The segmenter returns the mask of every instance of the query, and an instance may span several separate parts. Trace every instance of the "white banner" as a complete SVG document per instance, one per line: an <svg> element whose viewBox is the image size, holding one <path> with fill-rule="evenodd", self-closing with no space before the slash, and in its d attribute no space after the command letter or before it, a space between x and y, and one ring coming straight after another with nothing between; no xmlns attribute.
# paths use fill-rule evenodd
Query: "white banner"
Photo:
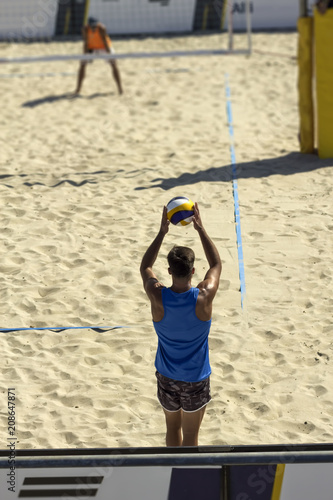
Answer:
<svg viewBox="0 0 333 500"><path fill-rule="evenodd" d="M297 20L299 16L299 0L250 0L251 21L252 29L256 30L265 29L296 29L297 25ZM233 26L234 30L246 30L246 0L236 0L232 2L232 10ZM227 13L227 19L230 17Z"/></svg>
<svg viewBox="0 0 333 500"><path fill-rule="evenodd" d="M51 497L62 499L79 498L93 498L97 500L168 500L175 497L169 494L173 480L173 474L177 471L178 479L185 483L192 476L192 482L196 475L203 480L217 476L205 476L205 471L216 470L221 475L219 466L180 467L164 466L142 466L138 467L106 466L99 465L88 467L56 467L48 466L48 459L39 459L39 467L31 468L20 468L11 464L16 462L10 458L10 441L7 440L8 458L8 467L0 468L1 500L16 500L23 497L44 500ZM275 476L273 456L270 468L256 464L257 473L249 455L249 464L241 465L236 484L232 478L229 483L231 493L229 499L234 500L257 500L271 498L269 492L275 477L282 484L281 493L275 493L274 498L281 500L328 500L332 499L333 477L333 463L299 463L286 465L283 475ZM220 480L203 486L205 488L209 487L210 497L219 498L222 490ZM180 486L174 475L173 491ZM229 465L230 469L240 467L236 465ZM294 460L291 453L286 459ZM184 494L182 499L192 498ZM76 457L84 461L85 456ZM205 498L199 494L194 498ZM156 454L157 461L161 454ZM244 479L239 485L239 478ZM243 483L244 492L240 491ZM232 464L232 453L229 458ZM267 453L274 454L267 449Z"/></svg>
<svg viewBox="0 0 333 500"><path fill-rule="evenodd" d="M8 39L34 39L44 37L51 37L54 35L55 23L58 7L58 0L0 0L0 37Z"/></svg>
<svg viewBox="0 0 333 500"><path fill-rule="evenodd" d="M90 5L89 15L98 19L106 26L108 33L113 34L137 34L175 32L181 32L192 31L195 6L197 0L95 0L91 0Z"/></svg>
<svg viewBox="0 0 333 500"><path fill-rule="evenodd" d="M0 469L1 493L1 500L16 500L21 497L44 500L50 499L50 492L52 497L67 500L72 499L93 498L97 500L168 500L168 493L172 471L172 467L110 467L98 466L89 468L83 467L77 468L73 467L65 468L27 468L21 469L9 466L5 469Z"/></svg>

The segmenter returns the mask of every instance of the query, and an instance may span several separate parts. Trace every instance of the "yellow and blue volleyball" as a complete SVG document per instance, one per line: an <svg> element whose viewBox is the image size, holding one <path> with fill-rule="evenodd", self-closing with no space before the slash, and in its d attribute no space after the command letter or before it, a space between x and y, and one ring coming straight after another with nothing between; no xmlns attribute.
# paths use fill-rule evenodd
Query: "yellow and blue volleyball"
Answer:
<svg viewBox="0 0 333 500"><path fill-rule="evenodd" d="M172 224L177 225L185 226L191 223L194 213L194 203L189 199L185 197L175 197L168 202L167 207L167 215L168 219Z"/></svg>

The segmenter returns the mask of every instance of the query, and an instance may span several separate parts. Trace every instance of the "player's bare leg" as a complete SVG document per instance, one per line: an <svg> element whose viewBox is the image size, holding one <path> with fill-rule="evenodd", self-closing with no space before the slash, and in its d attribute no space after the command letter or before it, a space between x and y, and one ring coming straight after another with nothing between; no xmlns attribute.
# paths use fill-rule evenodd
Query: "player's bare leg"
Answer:
<svg viewBox="0 0 333 500"><path fill-rule="evenodd" d="M87 63L85 62L81 62L78 74L77 89L76 87L75 95L78 95L80 92L84 78L85 78L86 67Z"/></svg>
<svg viewBox="0 0 333 500"><path fill-rule="evenodd" d="M182 419L182 427L183 437L182 446L198 446L198 438L200 427L205 411L206 407L204 407L199 410L194 412L183 412Z"/></svg>
<svg viewBox="0 0 333 500"><path fill-rule="evenodd" d="M114 79L117 85L119 94L123 94L123 90L122 87L120 74L116 61L112 61L110 62L113 74Z"/></svg>
<svg viewBox="0 0 333 500"><path fill-rule="evenodd" d="M182 413L183 413L181 409L175 412L170 412L164 409L164 411L166 422L166 446L182 446L182 435L181 431L182 427Z"/></svg>

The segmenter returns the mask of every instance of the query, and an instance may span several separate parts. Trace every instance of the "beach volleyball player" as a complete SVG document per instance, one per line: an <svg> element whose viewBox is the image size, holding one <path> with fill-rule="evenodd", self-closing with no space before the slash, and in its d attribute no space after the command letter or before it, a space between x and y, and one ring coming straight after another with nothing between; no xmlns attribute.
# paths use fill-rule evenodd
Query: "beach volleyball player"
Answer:
<svg viewBox="0 0 333 500"><path fill-rule="evenodd" d="M222 266L218 250L204 229L198 207L195 202L193 224L200 238L209 267L203 280L196 287L192 287L191 283L194 272L194 251L188 247L174 246L168 254L169 273L172 279L172 285L169 289L161 283L154 272L153 267L164 239L169 229L166 206L164 208L159 232L143 256L140 269L144 288L150 300L153 323L158 337L158 345L155 361L157 384L157 396L164 411L166 422L166 446L197 446L200 427L207 403L210 401L210 375L211 371L209 359L208 337L211 325L212 309L213 300L218 289Z"/></svg>
<svg viewBox="0 0 333 500"><path fill-rule="evenodd" d="M84 42L84 53L96 53L100 52L105 53L114 53L111 40L108 36L104 25L93 18L89 18L88 24L83 27L82 31ZM117 86L119 94L123 93L120 74L115 58L108 61L110 63L112 70L113 76ZM75 95L79 94L85 77L86 67L89 61L81 61L77 81L77 87L75 91Z"/></svg>

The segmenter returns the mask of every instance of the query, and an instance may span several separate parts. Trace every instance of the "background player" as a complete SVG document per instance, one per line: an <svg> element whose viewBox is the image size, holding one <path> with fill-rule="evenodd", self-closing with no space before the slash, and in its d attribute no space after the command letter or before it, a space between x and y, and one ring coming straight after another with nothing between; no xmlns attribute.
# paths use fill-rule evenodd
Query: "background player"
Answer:
<svg viewBox="0 0 333 500"><path fill-rule="evenodd" d="M112 43L110 38L108 36L104 25L93 18L89 18L88 24L83 27L82 31L84 42L84 54L91 53L102 52L113 53ZM114 79L117 85L119 94L123 94L121 79L116 60L110 59L110 63ZM85 77L86 67L89 61L81 61L78 74L77 87L75 91L75 95L79 94Z"/></svg>

